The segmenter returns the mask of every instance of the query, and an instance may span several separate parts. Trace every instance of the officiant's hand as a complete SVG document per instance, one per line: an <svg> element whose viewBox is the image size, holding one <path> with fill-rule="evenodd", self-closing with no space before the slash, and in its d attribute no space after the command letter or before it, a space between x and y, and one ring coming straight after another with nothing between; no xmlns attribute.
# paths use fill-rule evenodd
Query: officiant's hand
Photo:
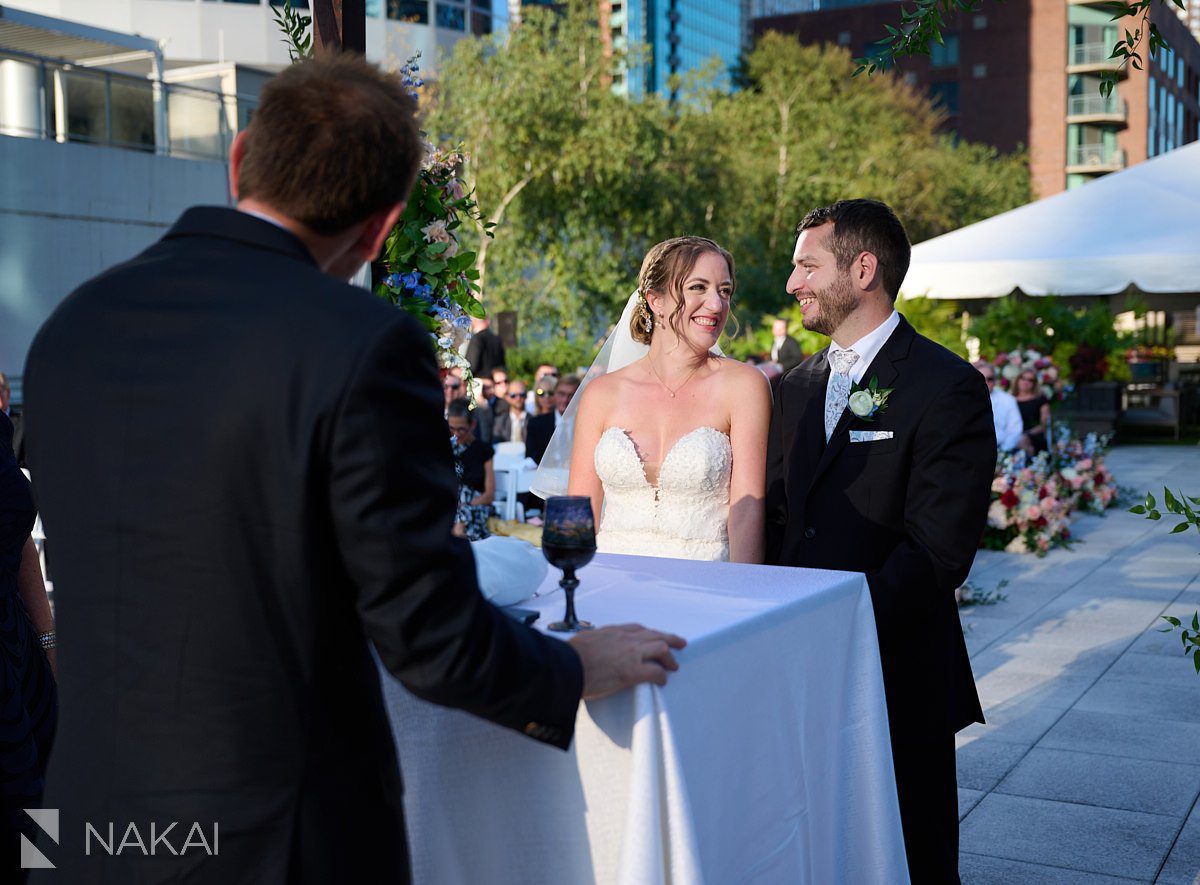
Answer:
<svg viewBox="0 0 1200 885"><path fill-rule="evenodd" d="M583 663L584 677L583 699L600 698L640 683L649 682L661 685L666 684L668 671L678 670L678 664L670 650L685 648L686 642L682 637L650 629L634 624L626 624L577 633L570 642Z"/></svg>

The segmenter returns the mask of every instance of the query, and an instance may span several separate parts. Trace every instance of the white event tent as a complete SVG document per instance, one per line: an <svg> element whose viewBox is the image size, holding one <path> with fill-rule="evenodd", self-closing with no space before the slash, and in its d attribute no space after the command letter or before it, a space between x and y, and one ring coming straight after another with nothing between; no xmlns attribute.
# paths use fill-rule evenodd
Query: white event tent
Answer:
<svg viewBox="0 0 1200 885"><path fill-rule="evenodd" d="M1035 202L916 245L902 291L903 295L957 300L1002 297L1018 290L1028 295L1112 295L1132 286L1144 293L1200 293L1200 143L1194 143L1079 187Z"/></svg>

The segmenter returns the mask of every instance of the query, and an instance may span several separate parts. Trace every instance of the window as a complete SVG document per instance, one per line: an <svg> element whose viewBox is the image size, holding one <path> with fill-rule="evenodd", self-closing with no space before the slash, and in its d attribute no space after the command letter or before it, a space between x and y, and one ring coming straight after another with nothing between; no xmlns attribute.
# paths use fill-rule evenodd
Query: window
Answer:
<svg viewBox="0 0 1200 885"><path fill-rule="evenodd" d="M987 74L987 68L986 64L981 63L979 64L975 64L972 68L972 74L973 78L978 79L986 78Z"/></svg>
<svg viewBox="0 0 1200 885"><path fill-rule="evenodd" d="M465 31L465 13L464 9L439 3L436 8L436 23L437 27L453 30Z"/></svg>
<svg viewBox="0 0 1200 885"><path fill-rule="evenodd" d="M987 28L987 19L986 15L975 15L973 18L973 29L978 30L982 30Z"/></svg>
<svg viewBox="0 0 1200 885"><path fill-rule="evenodd" d="M427 0L387 0L387 18L394 20L424 24L429 24L429 12Z"/></svg>
<svg viewBox="0 0 1200 885"><path fill-rule="evenodd" d="M959 83L955 81L945 81L929 84L929 95L934 104L942 109L951 116L957 115L959 108Z"/></svg>
<svg viewBox="0 0 1200 885"><path fill-rule="evenodd" d="M851 44L852 36L850 31L842 31L838 33L837 44L840 46L847 46Z"/></svg>
<svg viewBox="0 0 1200 885"><path fill-rule="evenodd" d="M959 62L959 34L952 33L943 35L944 43L940 44L936 42L931 43L930 63L932 67L942 67L957 66Z"/></svg>
<svg viewBox="0 0 1200 885"><path fill-rule="evenodd" d="M492 16L476 9L471 12L472 27L471 34L478 36L484 36L492 33Z"/></svg>
<svg viewBox="0 0 1200 885"><path fill-rule="evenodd" d="M294 8L300 8L305 9L309 8L309 0L292 0L291 6ZM285 6L285 0L269 0L271 6Z"/></svg>

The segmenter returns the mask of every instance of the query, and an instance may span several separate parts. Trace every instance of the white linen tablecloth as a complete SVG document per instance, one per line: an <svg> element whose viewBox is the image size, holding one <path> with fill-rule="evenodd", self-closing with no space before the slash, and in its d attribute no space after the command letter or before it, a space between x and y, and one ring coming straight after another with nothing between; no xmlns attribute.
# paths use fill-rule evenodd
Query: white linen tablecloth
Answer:
<svg viewBox="0 0 1200 885"><path fill-rule="evenodd" d="M903 883L907 878L874 619L863 574L599 554L580 574L579 616L600 625L635 622L680 633L690 641L666 687L644 686L580 706L575 741L566 753L456 711L435 707L412 696L392 678L383 683L405 782L405 810L416 883L630 883ZM523 605L543 612L539 626L561 617L563 597L557 589ZM555 589L560 574L551 568L542 591Z"/></svg>

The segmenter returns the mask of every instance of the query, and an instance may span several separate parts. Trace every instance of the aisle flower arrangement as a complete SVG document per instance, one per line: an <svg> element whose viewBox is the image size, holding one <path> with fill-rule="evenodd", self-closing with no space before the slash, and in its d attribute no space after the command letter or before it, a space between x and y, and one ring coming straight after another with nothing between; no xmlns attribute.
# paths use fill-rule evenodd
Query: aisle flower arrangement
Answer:
<svg viewBox="0 0 1200 885"><path fill-rule="evenodd" d="M1071 438L1065 426L1048 452L1039 453L1034 459L1026 459L1023 453L1002 453L998 459L986 525L981 546L987 549L1044 555L1052 548L1071 544L1070 522L1075 512L1102 513L1116 502L1116 484L1103 462L1108 439L1091 434L1082 440Z"/></svg>
<svg viewBox="0 0 1200 885"><path fill-rule="evenodd" d="M1065 398L1069 390L1063 383L1062 373L1051 357L1033 349L1016 349L1009 352L1003 352L996 355L992 361L996 368L999 388L1010 393L1015 393L1016 380L1025 370L1034 372L1040 392L1050 401L1054 402Z"/></svg>

